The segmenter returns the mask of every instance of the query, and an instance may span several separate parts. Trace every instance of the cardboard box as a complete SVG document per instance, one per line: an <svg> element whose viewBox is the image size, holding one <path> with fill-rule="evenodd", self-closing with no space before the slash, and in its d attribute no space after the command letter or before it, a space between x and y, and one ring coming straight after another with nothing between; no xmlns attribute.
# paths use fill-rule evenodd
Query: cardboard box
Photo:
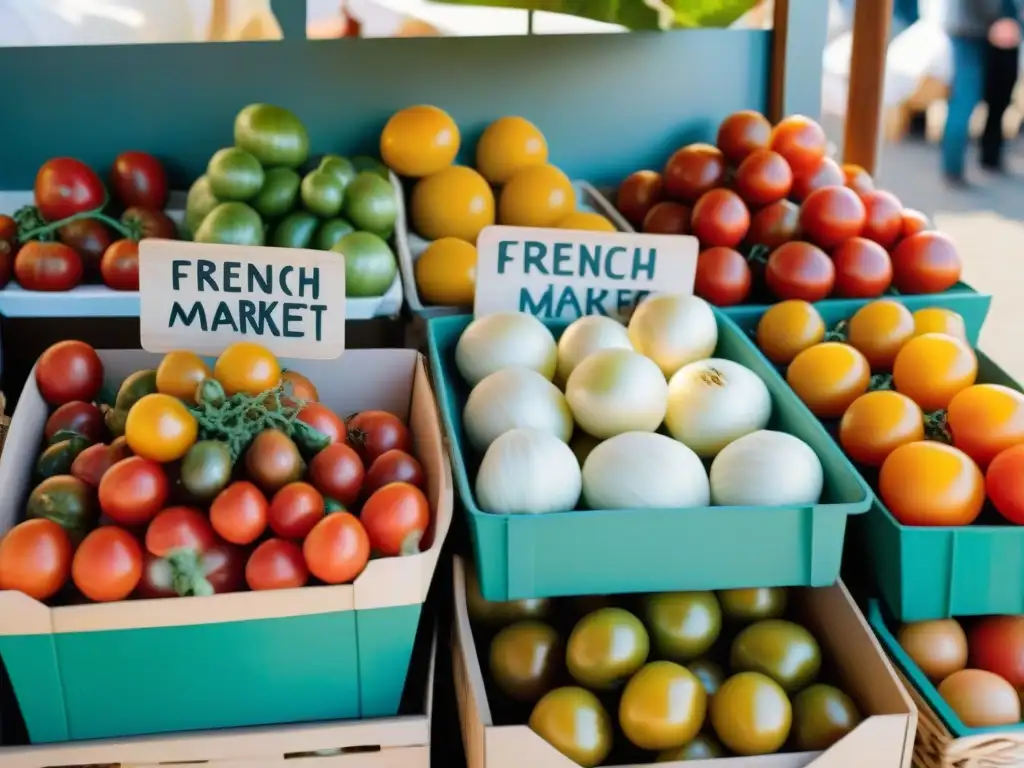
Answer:
<svg viewBox="0 0 1024 768"><path fill-rule="evenodd" d="M791 590L800 601L804 622L820 642L825 656L834 663L845 690L855 699L866 719L851 733L824 752L791 753L752 757L688 762L684 765L720 768L910 768L918 713L857 606L841 582L831 587ZM577 765L540 738L526 724L494 726L481 665L468 616L465 589L464 563L457 558L454 569L455 623L453 637L454 674L468 768L572 768Z"/></svg>
<svg viewBox="0 0 1024 768"><path fill-rule="evenodd" d="M33 743L109 738L187 730L386 716L396 714L424 601L452 518L452 484L435 401L422 356L412 350L353 350L332 361L281 361L311 378L326 405L342 415L368 409L385 409L406 420L413 432L416 453L427 474L427 494L435 519L430 547L419 555L372 560L353 584L256 593L248 592L202 597L49 607L18 592L0 592L0 655L6 665ZM21 520L48 410L31 376L19 400L0 465L0 535ZM117 383L134 370L155 367L161 356L138 351L101 351L108 382Z"/></svg>

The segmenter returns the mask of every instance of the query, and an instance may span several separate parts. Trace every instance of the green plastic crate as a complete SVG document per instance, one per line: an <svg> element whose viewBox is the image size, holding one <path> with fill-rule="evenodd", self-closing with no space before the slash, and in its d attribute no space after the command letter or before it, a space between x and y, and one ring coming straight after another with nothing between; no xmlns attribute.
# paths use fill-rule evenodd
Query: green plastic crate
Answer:
<svg viewBox="0 0 1024 768"><path fill-rule="evenodd" d="M826 474L823 501L815 506L793 508L713 507L697 509L576 511L539 515L500 515L481 512L474 499L473 484L480 457L468 451L462 425L462 410L469 392L454 364L454 349L471 316L433 318L428 321L429 356L444 424L449 438L456 489L468 516L482 594L488 600L595 594L767 586L823 586L833 584L839 573L847 516L865 512L871 501L869 488L827 433L733 321L716 312L720 336L716 355L744 364L763 378L773 398L773 416L768 428L790 432L807 442L821 459ZM557 338L569 322L545 321Z"/></svg>

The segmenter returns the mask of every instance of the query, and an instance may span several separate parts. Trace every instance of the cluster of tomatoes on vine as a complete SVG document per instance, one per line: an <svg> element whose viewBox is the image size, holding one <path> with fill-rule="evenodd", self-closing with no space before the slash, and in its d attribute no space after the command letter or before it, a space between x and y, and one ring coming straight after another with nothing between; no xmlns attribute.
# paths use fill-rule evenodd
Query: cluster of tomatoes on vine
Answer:
<svg viewBox="0 0 1024 768"><path fill-rule="evenodd" d="M747 302L798 299L815 302L832 296L846 298L875 298L892 289L908 294L937 293L948 289L960 281L961 261L951 239L933 230L923 213L905 208L893 193L876 189L872 177L859 165L840 165L827 155L827 136L820 125L806 116L788 116L774 126L758 112L744 111L732 114L720 124L715 145L704 143L689 144L672 154L662 171L642 170L630 175L618 189L617 208L636 227L645 233L692 235L701 241L694 292L715 305L726 306Z"/></svg>

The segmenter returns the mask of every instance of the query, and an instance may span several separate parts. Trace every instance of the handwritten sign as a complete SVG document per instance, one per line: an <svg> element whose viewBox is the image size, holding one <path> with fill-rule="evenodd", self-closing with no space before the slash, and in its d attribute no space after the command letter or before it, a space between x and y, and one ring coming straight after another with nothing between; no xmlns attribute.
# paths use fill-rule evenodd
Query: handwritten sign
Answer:
<svg viewBox="0 0 1024 768"><path fill-rule="evenodd" d="M140 244L140 319L142 347L151 353L187 349L203 354L219 354L227 345L240 340L256 341L278 355L295 358L334 359L344 351L345 313L345 263L342 255L325 251L189 243L166 240L143 239Z"/></svg>
<svg viewBox="0 0 1024 768"><path fill-rule="evenodd" d="M620 318L627 317L635 306L650 293L691 294L693 290L698 250L697 240L693 237L499 226L482 229L477 241L478 253L474 314L478 316L505 311L518 311L544 318L573 319L585 315L600 314Z"/></svg>

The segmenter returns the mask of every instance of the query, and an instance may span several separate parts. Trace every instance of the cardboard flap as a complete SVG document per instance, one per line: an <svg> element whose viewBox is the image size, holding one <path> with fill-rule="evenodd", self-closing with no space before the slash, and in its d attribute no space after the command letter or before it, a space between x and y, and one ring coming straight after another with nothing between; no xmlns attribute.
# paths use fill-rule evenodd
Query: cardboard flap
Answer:
<svg viewBox="0 0 1024 768"><path fill-rule="evenodd" d="M882 765L885 758L889 753L879 754L877 750L882 746L902 742L907 736L907 719L905 715L873 715L866 718L858 727L820 755L812 764L821 768L862 768L869 765Z"/></svg>

